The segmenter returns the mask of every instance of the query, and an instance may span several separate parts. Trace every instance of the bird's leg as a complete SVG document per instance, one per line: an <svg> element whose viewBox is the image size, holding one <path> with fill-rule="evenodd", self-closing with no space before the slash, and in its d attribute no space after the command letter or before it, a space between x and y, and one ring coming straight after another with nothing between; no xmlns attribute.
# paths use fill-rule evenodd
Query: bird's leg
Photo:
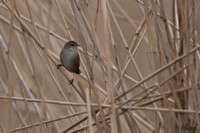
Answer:
<svg viewBox="0 0 200 133"><path fill-rule="evenodd" d="M73 77L73 79L69 80L69 85L71 85L73 83L74 79Z"/></svg>
<svg viewBox="0 0 200 133"><path fill-rule="evenodd" d="M57 67L57 69L60 69L61 66L64 66L62 64L58 64Z"/></svg>
<svg viewBox="0 0 200 133"><path fill-rule="evenodd" d="M73 78L69 81L69 85L73 84L73 83L75 76L73 72Z"/></svg>

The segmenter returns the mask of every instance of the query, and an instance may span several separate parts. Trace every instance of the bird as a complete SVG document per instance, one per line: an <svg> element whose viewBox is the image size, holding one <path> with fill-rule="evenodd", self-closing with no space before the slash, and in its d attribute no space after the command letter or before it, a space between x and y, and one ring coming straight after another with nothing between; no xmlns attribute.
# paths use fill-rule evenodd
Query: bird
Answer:
<svg viewBox="0 0 200 133"><path fill-rule="evenodd" d="M57 65L57 69L60 69L61 65L62 66L70 72L78 74L82 73L81 72L79 68L80 64L80 59L78 51L78 46L80 46L77 42L73 41L70 41L66 42L63 48L60 53L60 62L62 63ZM74 79L72 79L72 80L70 84L72 84Z"/></svg>

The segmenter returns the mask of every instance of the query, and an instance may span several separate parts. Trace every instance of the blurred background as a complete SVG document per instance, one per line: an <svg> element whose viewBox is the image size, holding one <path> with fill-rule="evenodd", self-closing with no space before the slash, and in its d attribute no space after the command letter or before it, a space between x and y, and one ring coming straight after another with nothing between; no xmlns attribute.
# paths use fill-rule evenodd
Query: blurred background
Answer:
<svg viewBox="0 0 200 133"><path fill-rule="evenodd" d="M39 133L81 132L85 133L89 132L138 133L195 133L200 132L199 125L200 121L199 117L200 103L199 95L200 83L200 58L199 51L200 47L199 43L200 19L200 1L194 0L33 0L0 0L0 113L0 132ZM65 43L70 40L74 40L80 44L78 51L81 59L80 67L81 71L80 75L71 73L63 67L57 70L57 66L60 62L59 55ZM74 78L73 84L69 86L69 81Z"/></svg>

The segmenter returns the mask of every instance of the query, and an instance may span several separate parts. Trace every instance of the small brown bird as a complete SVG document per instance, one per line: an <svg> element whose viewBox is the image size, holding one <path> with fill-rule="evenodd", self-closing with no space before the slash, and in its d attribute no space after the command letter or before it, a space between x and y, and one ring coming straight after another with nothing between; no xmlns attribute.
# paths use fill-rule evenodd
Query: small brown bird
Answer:
<svg viewBox="0 0 200 133"><path fill-rule="evenodd" d="M81 72L79 68L80 64L80 58L78 52L78 46L80 46L77 42L73 41L68 41L63 48L60 54L60 58L61 64L58 64L57 66L58 70L61 66L63 66L69 71L73 73L80 74ZM73 78L71 82L72 84L73 80Z"/></svg>

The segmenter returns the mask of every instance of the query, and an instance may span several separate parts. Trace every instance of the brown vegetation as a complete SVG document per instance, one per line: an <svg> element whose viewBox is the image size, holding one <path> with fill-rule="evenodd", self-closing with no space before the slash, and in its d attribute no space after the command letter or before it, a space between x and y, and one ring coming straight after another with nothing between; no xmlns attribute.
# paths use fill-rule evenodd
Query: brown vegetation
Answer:
<svg viewBox="0 0 200 133"><path fill-rule="evenodd" d="M0 5L0 111L0 132L46 132L50 133L65 132L91 132L136 133L170 133L193 132L200 132L199 124L200 122L199 115L200 105L199 101L200 77L199 31L200 17L200 1L190 0L1 0ZM63 68L57 70L56 65L60 63L59 56L61 50L67 40L75 40L80 44L79 51L81 62L81 75L72 74ZM73 85L69 85L69 81L74 77Z"/></svg>

